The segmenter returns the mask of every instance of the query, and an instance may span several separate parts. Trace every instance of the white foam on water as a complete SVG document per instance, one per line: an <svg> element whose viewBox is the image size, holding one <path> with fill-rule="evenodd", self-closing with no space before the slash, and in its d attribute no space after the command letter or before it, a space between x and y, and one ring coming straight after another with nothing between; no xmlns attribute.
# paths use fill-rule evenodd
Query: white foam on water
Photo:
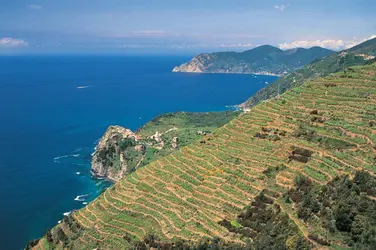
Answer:
<svg viewBox="0 0 376 250"><path fill-rule="evenodd" d="M80 156L80 154L67 154L69 155L65 155L59 156L54 158L54 162L57 163L59 163L59 159L71 157L75 157L76 158Z"/></svg>
<svg viewBox="0 0 376 250"><path fill-rule="evenodd" d="M59 159L66 158L70 156L71 155L62 155L64 156L59 156L54 158L54 161L57 162L58 162Z"/></svg>
<svg viewBox="0 0 376 250"><path fill-rule="evenodd" d="M81 195L75 196L77 197L73 200L78 201L85 201L87 196L91 195L89 194L83 194L85 195Z"/></svg>

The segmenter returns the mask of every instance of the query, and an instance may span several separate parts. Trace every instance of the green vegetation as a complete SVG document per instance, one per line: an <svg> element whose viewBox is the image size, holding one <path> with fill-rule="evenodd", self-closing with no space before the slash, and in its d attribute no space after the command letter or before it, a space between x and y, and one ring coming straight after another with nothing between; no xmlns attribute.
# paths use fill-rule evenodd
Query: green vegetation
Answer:
<svg viewBox="0 0 376 250"><path fill-rule="evenodd" d="M318 135L316 131L307 127L303 125L300 125L298 129L294 131L293 135L298 138L303 138L308 141L313 142L319 143L322 147L324 147L328 149L335 149L342 150L347 149L354 148L357 146L356 145L339 139L322 136Z"/></svg>
<svg viewBox="0 0 376 250"><path fill-rule="evenodd" d="M179 67L175 67L173 71L178 72L192 72L192 68L197 70L194 72L220 73L253 73L283 75L299 68L314 61L329 55L333 53L333 51L319 47L315 47L308 49L298 48L284 51L278 48L268 45L264 45L241 53L231 52L219 52L208 54L201 54L193 58L190 62L183 64Z"/></svg>
<svg viewBox="0 0 376 250"><path fill-rule="evenodd" d="M350 49L336 53L330 55L321 59L317 59L310 64L305 66L300 69L285 76L270 84L258 92L240 106L244 108L249 108L263 101L279 95L294 87L301 86L306 81L312 79L318 79L316 78L327 76L333 73L344 71L346 68L359 65L372 64L376 59L371 60L364 57L363 54L372 56L376 56L376 38L371 40L370 40L363 43Z"/></svg>
<svg viewBox="0 0 376 250"><path fill-rule="evenodd" d="M280 206L274 203L274 199L267 197L263 192L254 199L251 205L246 207L237 217L237 221L233 221L229 222L226 220L221 221L220 224L227 228L231 234L237 234L247 242L247 245L243 246L243 249L311 249L309 242L299 230L298 226L294 224L286 213L282 211Z"/></svg>
<svg viewBox="0 0 376 250"><path fill-rule="evenodd" d="M360 249L375 249L375 221L376 131L375 127L376 103L376 64L353 67L342 72L320 79L308 81L304 84L285 93L278 98L257 105L248 112L243 113L209 134L203 135L196 141L169 154L152 161L121 179L86 207L72 213L72 217L79 226L79 231L69 230L64 223L57 225L38 242L31 242L35 249L135 249L135 243L142 249L151 245L159 247L183 246L187 249L337 249L341 248ZM168 130L176 125L166 125L161 118L157 124ZM150 235L155 236L155 241L144 241ZM143 136L152 135L155 131L151 131ZM193 126L192 131L198 130Z"/></svg>
<svg viewBox="0 0 376 250"><path fill-rule="evenodd" d="M241 112L233 111L227 111L225 112L216 112L196 113L182 112L163 114L153 119L147 123L135 133L138 139L132 138L125 138L120 135L116 135L108 140L105 147L97 149L95 155L94 162L100 162L106 170L103 176L96 174L101 177L110 177L118 175L122 176L136 170L136 168L144 166L153 161L161 157L166 156L182 147L198 140L204 136L211 133L215 129L219 128L237 116ZM120 162L120 155L123 156L125 163ZM121 172L125 164L126 171ZM159 133L156 137L156 133Z"/></svg>
<svg viewBox="0 0 376 250"><path fill-rule="evenodd" d="M331 239L334 243L339 241L345 243L354 249L376 249L376 201L367 195L376 195L376 179L365 172L357 172L352 180L349 176L336 177L326 185L322 186L313 183L308 178L301 176L296 181L296 188L290 190L285 196L285 200L291 200L296 208L298 217L314 227L317 227L316 232L310 235L310 239L330 245ZM318 236L317 232L322 234Z"/></svg>

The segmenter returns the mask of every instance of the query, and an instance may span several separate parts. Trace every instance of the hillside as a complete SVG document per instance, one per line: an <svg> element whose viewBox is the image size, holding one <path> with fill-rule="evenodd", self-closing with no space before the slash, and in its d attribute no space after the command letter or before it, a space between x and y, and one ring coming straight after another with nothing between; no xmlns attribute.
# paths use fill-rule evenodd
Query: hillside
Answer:
<svg viewBox="0 0 376 250"><path fill-rule="evenodd" d="M334 52L320 47L315 47L308 49L298 48L284 51L269 45L264 45L241 53L233 52L219 52L207 54L201 54L195 57L190 61L174 68L172 72L215 73L232 73L255 74L262 74L283 75L312 62L317 59L327 56Z"/></svg>
<svg viewBox="0 0 376 250"><path fill-rule="evenodd" d="M294 87L299 86L306 80L313 79L326 76L332 73L343 71L345 68L358 65L363 65L367 63L371 63L375 61L376 51L376 38L367 41L347 50L346 50L332 54L327 57L315 61L311 64L307 65L300 69L281 78L259 91L246 101L239 106L246 109L251 107L262 101L281 94Z"/></svg>
<svg viewBox="0 0 376 250"><path fill-rule="evenodd" d="M153 247L182 249L184 245L194 244L201 249L208 249L211 245L221 249L337 249L350 247L356 249L375 249L375 230L376 192L374 187L376 168L376 64L357 67L352 67L343 72L321 79L312 80L287 92L279 97L258 105L202 139L175 152L150 163L122 179L83 209L74 212L46 234L41 240L31 242L28 247L36 249L125 249L146 249Z"/></svg>
<svg viewBox="0 0 376 250"><path fill-rule="evenodd" d="M156 117L135 132L129 130L119 126L110 126L99 142L93 155L91 171L94 175L101 178L107 178L116 181L125 175L131 173L136 169L144 166L154 160L167 155L191 143L200 139L204 136L211 133L215 129L225 124L238 115L240 112L230 111L224 112L213 112L199 113L181 112L164 114Z"/></svg>

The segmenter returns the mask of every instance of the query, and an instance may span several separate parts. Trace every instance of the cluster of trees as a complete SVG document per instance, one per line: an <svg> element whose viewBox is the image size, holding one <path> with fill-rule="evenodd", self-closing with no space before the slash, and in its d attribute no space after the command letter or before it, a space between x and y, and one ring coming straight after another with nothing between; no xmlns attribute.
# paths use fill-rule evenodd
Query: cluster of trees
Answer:
<svg viewBox="0 0 376 250"><path fill-rule="evenodd" d="M60 225L51 229L47 229L46 234L46 238L48 243L51 248L55 248L53 247L60 244L66 249L71 249L73 245L75 239L76 239L82 234L84 229L82 228L78 222L74 219L72 215L68 215L70 216L64 216L64 217ZM39 240L40 239L36 239L34 240L30 240L25 249L27 250L31 249L38 244ZM61 227L63 226L69 230L71 234L69 237L65 234L62 228Z"/></svg>
<svg viewBox="0 0 376 250"><path fill-rule="evenodd" d="M311 127L307 124L302 124L291 134L295 137L320 144L321 147L332 150L343 150L353 148L357 145L338 139L324 136L319 134L315 131L313 127Z"/></svg>
<svg viewBox="0 0 376 250"><path fill-rule="evenodd" d="M246 239L249 243L242 249L275 249L279 250L292 249L310 249L310 246L295 224L290 219L287 214L283 212L278 204L275 204L273 199L267 196L262 192L260 195L256 196L253 202L242 212L238 216L236 223L225 220L221 221L220 224L227 228L231 233Z"/></svg>
<svg viewBox="0 0 376 250"><path fill-rule="evenodd" d="M97 156L100 161L106 166L110 166L110 167L114 165L114 160L119 154L119 152L124 152L130 147L132 147L136 145L135 139L131 138L123 138L120 136L114 138L115 141L108 144L107 147L97 151Z"/></svg>
<svg viewBox="0 0 376 250"><path fill-rule="evenodd" d="M327 232L333 236L342 236L337 239L345 239L344 243L356 249L376 249L376 201L368 197L376 195L376 179L365 172L357 172L352 180L349 176L337 177L324 186L318 186L305 177L300 176L295 179L296 188L290 190L285 196L285 201L290 202L294 202L297 209L297 213L298 217L308 223L318 218L322 226ZM312 238L321 238L317 236Z"/></svg>
<svg viewBox="0 0 376 250"><path fill-rule="evenodd" d="M187 241L183 240L178 240L171 242L165 242L159 239L159 237L152 233L150 233L141 241L135 241L132 236L126 235L125 234L124 238L130 245L130 249L141 250L148 250L152 248L154 249L167 250L241 250L245 249L243 245L241 245L234 243L229 243L222 241L219 237L214 237L211 239L203 239L198 242Z"/></svg>

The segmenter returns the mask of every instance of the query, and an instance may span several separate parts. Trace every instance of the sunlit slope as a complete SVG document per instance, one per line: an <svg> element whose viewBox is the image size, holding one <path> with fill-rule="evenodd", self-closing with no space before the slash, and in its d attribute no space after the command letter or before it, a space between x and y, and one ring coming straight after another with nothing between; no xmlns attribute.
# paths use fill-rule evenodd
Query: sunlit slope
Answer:
<svg viewBox="0 0 376 250"><path fill-rule="evenodd" d="M376 64L351 68L342 73L316 81L307 82L302 86L289 91L278 98L256 105L251 111L236 118L204 139L156 161L140 169L120 181L83 209L74 212L73 217L83 230L78 234L72 232L67 222L59 225L71 244L67 247L77 249L113 249L126 248L128 243L123 237L128 234L141 240L150 232L155 232L163 239L170 240L174 239L197 240L203 237L218 236L229 241L240 242L242 241L228 233L227 229L217 223L223 219L232 220L261 191L265 189L268 196L275 198L293 185L294 176L300 173L321 184L328 182L337 175L349 173L358 169L363 169L374 175L376 171L376 158ZM50 247L45 236L34 249L46 249ZM302 231L304 235L308 234L304 225L291 213L292 218ZM64 243L60 242L56 247L61 249Z"/></svg>

